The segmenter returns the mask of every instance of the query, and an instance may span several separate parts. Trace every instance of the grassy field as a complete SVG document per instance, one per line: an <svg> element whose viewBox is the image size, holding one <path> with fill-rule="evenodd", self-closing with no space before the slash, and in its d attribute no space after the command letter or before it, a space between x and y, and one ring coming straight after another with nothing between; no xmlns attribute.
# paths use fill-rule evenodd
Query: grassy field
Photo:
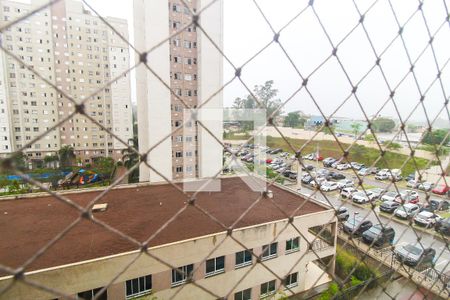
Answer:
<svg viewBox="0 0 450 300"><path fill-rule="evenodd" d="M302 156L317 151L317 144L319 147L320 156L327 157L331 156L336 158L341 157L343 153L336 141L321 141L317 142L311 142L302 150ZM364 164L368 166L372 165L380 155L379 151L373 148L369 148L361 145L355 144L350 150L348 157L349 161L356 161ZM393 169L400 168L408 157L407 155L400 154L392 152L385 152L385 159L380 159L375 166L381 168L388 168ZM267 136L267 146L274 148L281 148L285 151L292 153L292 150L286 142L282 138ZM402 169L402 174L407 175L415 171L415 164L411 158ZM308 140L287 138L287 139L295 149L300 149ZM419 158L414 158L415 162L420 169L422 169L427 165L428 161L427 159ZM345 149L350 145L342 143L342 147Z"/></svg>

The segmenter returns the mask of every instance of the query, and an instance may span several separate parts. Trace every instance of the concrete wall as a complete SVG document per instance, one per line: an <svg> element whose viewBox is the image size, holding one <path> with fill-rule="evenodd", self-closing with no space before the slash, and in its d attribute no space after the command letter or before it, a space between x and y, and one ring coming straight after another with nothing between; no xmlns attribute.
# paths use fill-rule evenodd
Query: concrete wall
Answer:
<svg viewBox="0 0 450 300"><path fill-rule="evenodd" d="M252 266L234 269L236 252L244 250L238 243L223 233L206 236L153 248L149 250L153 257L137 252L127 253L110 257L28 273L27 278L45 286L51 287L65 294L74 295L79 292L109 285L108 292L108 299L125 299L124 281L152 273L153 293L159 299L168 299L180 289L184 299L194 299L215 298L192 284L171 288L171 266L178 267L194 263L194 278L197 284L203 286L217 295L222 297L252 287L253 298L258 295L260 285L276 278L273 274L260 264L255 264L255 257ZM257 254L261 253L263 245L268 244L276 237L279 244L278 257L263 262L269 269L282 278L291 273L299 272L299 285L292 290L296 293L303 291L305 284L305 278L311 274L306 273L305 267L307 263L317 260L317 256L312 252L308 250L308 245L304 239L300 237L300 251L284 255L285 240L299 236L298 232L285 221L277 221L241 229L233 232L234 238L248 248L252 248ZM307 229L313 226L335 222L334 211L330 210L294 218L294 224L306 238L311 241L314 237ZM17 282L2 296L6 299L50 299L56 297L45 292ZM205 278L204 259L215 257L225 255L225 273ZM321 258L335 255L335 245L317 251ZM0 291L11 282L9 278L0 278ZM116 278L117 274L126 268L124 272ZM169 262L170 266L160 262ZM280 283L277 279L277 289ZM135 258L135 262L128 266ZM114 284L108 285L113 280Z"/></svg>

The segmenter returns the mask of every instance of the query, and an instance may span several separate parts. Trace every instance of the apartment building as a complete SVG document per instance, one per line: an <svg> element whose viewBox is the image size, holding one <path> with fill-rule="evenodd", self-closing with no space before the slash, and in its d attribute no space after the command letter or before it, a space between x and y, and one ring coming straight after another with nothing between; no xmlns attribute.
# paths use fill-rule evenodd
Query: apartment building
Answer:
<svg viewBox="0 0 450 300"><path fill-rule="evenodd" d="M135 59L146 62L147 66L142 65L137 68L138 129L140 149L152 149L148 156L148 161L158 172L153 171L142 163L140 170L140 180L156 182L164 180L157 172L170 179L185 179L213 177L219 172L222 165L222 148L215 138L197 123L195 119L191 121L190 109L199 108L198 118L213 134L217 138L222 139L222 94L220 90L223 84L223 62L222 55L216 48L222 49L223 39L223 1L216 1L205 10L201 10L210 4L211 0L191 0L183 2L179 0L158 0L154 1L134 0L135 47L141 52L149 51L147 55L141 56ZM206 29L208 37L192 23L192 15L200 11L199 24Z"/></svg>
<svg viewBox="0 0 450 300"><path fill-rule="evenodd" d="M121 157L121 152L126 146L97 125L102 125L109 129L123 141L127 142L133 137L130 81L129 74L116 78L130 66L128 45L97 16L86 10L80 1L65 0L56 2L52 5L4 29L0 35L3 47L10 53L0 53L0 154L6 154L20 149L28 143L35 141L24 150L30 159L40 159L47 155L55 154L63 145L72 145L77 155L83 159L103 156ZM49 1L31 0L32 2L0 1L0 26L4 26L25 15L37 7ZM126 19L106 18L109 23L128 40L128 27ZM72 98L78 103L84 101L85 112L92 120L85 116L78 114L72 116L76 106L64 94ZM46 80L58 88L57 90L23 65L29 66ZM10 54L20 58L20 62L13 58ZM59 122L63 123L54 128ZM39 140L34 140L43 135Z"/></svg>
<svg viewBox="0 0 450 300"><path fill-rule="evenodd" d="M333 210L314 200L307 200L297 193L282 186L271 186L271 193L245 212L261 195L245 185L240 177L222 178L222 192L199 192L195 203L215 218L206 215L193 206L188 207L171 220L186 204L187 197L168 184L140 184L115 189L106 194L100 202L107 205L106 210L92 212L95 218L122 233L114 233L84 218L25 268L25 275L28 280L51 288L65 295L77 296L88 299L102 291L101 299L129 299L139 296L150 295L159 299L258 299L266 297L299 294L329 282L334 263L337 221ZM5 242L0 244L0 265L13 269L19 267L79 217L79 212L57 199L47 196L0 201L0 211L8 213L0 217L0 234ZM4 272L0 274L0 299L55 299L59 296L17 281L11 286L12 277ZM76 193L66 192L65 196L83 207L102 191ZM328 229L330 234L327 240L317 237L313 230L324 226ZM139 244L148 241L148 249L144 252ZM122 234L134 239L138 244L124 238ZM221 223L227 228L233 224L233 231L225 229ZM327 270L325 262L331 262Z"/></svg>

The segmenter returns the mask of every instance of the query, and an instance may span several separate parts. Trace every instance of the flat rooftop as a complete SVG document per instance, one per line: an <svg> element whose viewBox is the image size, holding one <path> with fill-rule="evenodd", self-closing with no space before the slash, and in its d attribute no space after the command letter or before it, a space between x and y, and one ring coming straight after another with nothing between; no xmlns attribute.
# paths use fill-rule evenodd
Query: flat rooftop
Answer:
<svg viewBox="0 0 450 300"><path fill-rule="evenodd" d="M31 257L42 247L79 217L79 211L51 196L21 198L12 200L0 200L0 265L16 268L20 266ZM94 213L94 216L127 235L141 242L145 241L153 234L179 210L184 206L187 200L186 196L169 184L136 186L110 190L98 203L108 203L107 211ZM137 246L84 218L63 237L25 270L29 271L52 267L138 250ZM254 201L260 196L260 192L254 192L238 177L222 179L222 188L220 192L202 192L197 195L196 203L228 227L235 222ZM225 231L222 227L194 207L189 206L168 226L151 240L150 247ZM306 202L296 215L303 215L326 210L327 209L298 195L275 186L271 186L274 201L288 214L292 214L299 206ZM263 199L237 224L238 228L284 219L285 215L267 199ZM101 192L89 192L69 193L64 196L84 207Z"/></svg>

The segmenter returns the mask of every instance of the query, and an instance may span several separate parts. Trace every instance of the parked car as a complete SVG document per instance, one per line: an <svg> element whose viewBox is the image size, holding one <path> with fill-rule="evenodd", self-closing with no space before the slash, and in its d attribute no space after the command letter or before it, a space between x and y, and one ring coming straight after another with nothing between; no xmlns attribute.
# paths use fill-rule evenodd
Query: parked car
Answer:
<svg viewBox="0 0 450 300"><path fill-rule="evenodd" d="M436 222L435 227L436 232L449 236L450 236L450 217L448 218L442 219Z"/></svg>
<svg viewBox="0 0 450 300"><path fill-rule="evenodd" d="M378 175L388 175L389 171L389 169L380 169L382 170L377 170L379 171L375 174Z"/></svg>
<svg viewBox="0 0 450 300"><path fill-rule="evenodd" d="M341 207L337 210L337 216L338 220L342 221L346 221L349 217L349 212L347 208L343 206Z"/></svg>
<svg viewBox="0 0 450 300"><path fill-rule="evenodd" d="M265 162L267 163L265 164L269 164L272 163L273 160L269 158L267 158Z"/></svg>
<svg viewBox="0 0 450 300"><path fill-rule="evenodd" d="M326 192L331 191L338 190L338 184L335 182L328 181L324 181L323 183L322 181L320 188L321 190Z"/></svg>
<svg viewBox="0 0 450 300"><path fill-rule="evenodd" d="M446 193L450 191L450 187L445 184L439 184L439 185L432 189L432 193L438 194L439 195L443 195L448 194Z"/></svg>
<svg viewBox="0 0 450 300"><path fill-rule="evenodd" d="M336 159L332 157L329 157L325 158L322 162L324 167L331 167L334 162L336 162Z"/></svg>
<svg viewBox="0 0 450 300"><path fill-rule="evenodd" d="M356 162L352 162L350 163L351 167L352 168L359 171L360 170L366 166L363 164L361 164Z"/></svg>
<svg viewBox="0 0 450 300"><path fill-rule="evenodd" d="M383 226L380 224L378 224L373 226L362 234L362 238L365 243L379 247L380 247L386 244L386 243L392 245L395 237L395 232L393 228L388 226Z"/></svg>
<svg viewBox="0 0 450 300"><path fill-rule="evenodd" d="M352 201L356 203L363 204L371 202L370 193L366 193L362 191L359 192L355 192L352 196Z"/></svg>
<svg viewBox="0 0 450 300"><path fill-rule="evenodd" d="M381 197L382 202L383 201L395 201L396 198L400 196L397 192L393 191L390 191L386 193Z"/></svg>
<svg viewBox="0 0 450 300"><path fill-rule="evenodd" d="M373 199L379 199L383 196L386 191L385 189L381 188L374 188L367 190L370 191L372 193L373 197Z"/></svg>
<svg viewBox="0 0 450 300"><path fill-rule="evenodd" d="M419 194L415 191L410 190L406 190L399 193L401 194L397 197L396 197L395 201L405 204L406 203L411 203L415 204L419 203Z"/></svg>
<svg viewBox="0 0 450 300"><path fill-rule="evenodd" d="M423 212L419 212L414 218L414 223L417 225L424 226L428 228L433 227L436 223L436 222L441 220L442 218L438 215L432 212L426 211L421 211Z"/></svg>
<svg viewBox="0 0 450 300"><path fill-rule="evenodd" d="M347 221L343 224L343 228L344 232L350 235L355 236L359 236L365 231L372 227L372 223L370 220L364 219L360 217L349 217Z"/></svg>
<svg viewBox="0 0 450 300"><path fill-rule="evenodd" d="M290 179L292 180L296 180L298 175L297 174L296 172L292 172L292 170L289 176Z"/></svg>
<svg viewBox="0 0 450 300"><path fill-rule="evenodd" d="M354 182L352 180L348 179L343 179L337 182L339 190L340 189L341 189L349 187L354 187Z"/></svg>
<svg viewBox="0 0 450 300"><path fill-rule="evenodd" d="M424 248L420 245L408 244L402 244L404 245L399 245L395 248L394 252L396 259L405 264L409 266L416 266L424 264L429 264L433 263L436 252L433 248Z"/></svg>
<svg viewBox="0 0 450 300"><path fill-rule="evenodd" d="M347 188L343 188L340 194L342 197L351 199L351 198L353 194L353 193L357 192L357 189L356 189L352 187L345 187Z"/></svg>
<svg viewBox="0 0 450 300"><path fill-rule="evenodd" d="M351 168L351 166L349 164L345 163L341 164L338 164L336 167L337 170L346 170Z"/></svg>
<svg viewBox="0 0 450 300"><path fill-rule="evenodd" d="M327 177L328 179L339 180L344 179L347 177L344 174L336 172L330 172Z"/></svg>
<svg viewBox="0 0 450 300"><path fill-rule="evenodd" d="M419 207L417 204L413 204L409 203L400 206L394 211L394 215L397 217L404 219L406 219L411 218L415 216L415 214L419 212Z"/></svg>
<svg viewBox="0 0 450 300"><path fill-rule="evenodd" d="M371 175L372 174L369 168L361 168L357 173L358 175L363 176Z"/></svg>
<svg viewBox="0 0 450 300"><path fill-rule="evenodd" d="M271 151L270 150L270 154L277 154L282 152L284 151L280 148L276 148L278 149L275 149Z"/></svg>
<svg viewBox="0 0 450 300"><path fill-rule="evenodd" d="M450 204L449 201L442 199L430 199L426 205L425 203L425 207L428 211L432 211L433 212L437 210L440 211L444 211L449 209L450 208Z"/></svg>
<svg viewBox="0 0 450 300"><path fill-rule="evenodd" d="M309 185L313 187L320 187L325 181L326 183L326 178L322 176L318 176L316 177L311 181L310 181Z"/></svg>
<svg viewBox="0 0 450 300"><path fill-rule="evenodd" d="M303 168L302 166L302 171L311 171L315 169L316 168L312 165L308 164L306 166L305 164Z"/></svg>
<svg viewBox="0 0 450 300"><path fill-rule="evenodd" d="M309 184L313 179L313 177L311 176L312 175L306 174L302 177L301 182L305 184Z"/></svg>
<svg viewBox="0 0 450 300"><path fill-rule="evenodd" d="M428 191L432 190L434 186L434 183L428 182L424 182L420 184L419 184L418 188L419 190Z"/></svg>
<svg viewBox="0 0 450 300"><path fill-rule="evenodd" d="M390 180L394 179L394 181L399 181L403 179L403 177L401 175L401 170L399 169L392 169L392 171L391 169L389 173L388 171L388 175Z"/></svg>
<svg viewBox="0 0 450 300"><path fill-rule="evenodd" d="M332 163L331 167L334 168L335 168L340 164L341 164L343 159L341 158L337 160L333 163Z"/></svg>
<svg viewBox="0 0 450 300"><path fill-rule="evenodd" d="M381 173L383 174L379 174L375 175L375 179L378 180L385 180L389 179L389 175L385 173Z"/></svg>
<svg viewBox="0 0 450 300"><path fill-rule="evenodd" d="M406 183L407 187L413 188L415 189L419 187L420 184L421 183L417 181L412 179L413 180L408 180L407 185Z"/></svg>
<svg viewBox="0 0 450 300"><path fill-rule="evenodd" d="M393 213L400 205L400 203L393 201L384 201L380 206L380 210L387 213Z"/></svg>
<svg viewBox="0 0 450 300"><path fill-rule="evenodd" d="M405 179L407 181L414 180L415 178L415 173L412 173L408 175L407 176Z"/></svg>

